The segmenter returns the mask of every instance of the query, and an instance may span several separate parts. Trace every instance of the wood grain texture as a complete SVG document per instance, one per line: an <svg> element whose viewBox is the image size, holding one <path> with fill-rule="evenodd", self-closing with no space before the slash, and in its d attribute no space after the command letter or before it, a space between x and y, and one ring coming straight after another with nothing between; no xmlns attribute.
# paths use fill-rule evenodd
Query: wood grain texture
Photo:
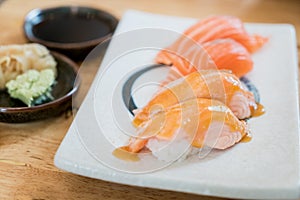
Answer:
<svg viewBox="0 0 300 200"><path fill-rule="evenodd" d="M22 124L8 124L0 123L0 199L117 199L184 199L221 200L221 198L206 197L197 195L128 186L88 178L68 173L57 169L53 164L53 157L59 145L67 131L72 121L72 117L67 117L63 115L62 116L41 121ZM91 6L106 10L111 13L120 18L126 9L135 9L157 13L187 17L202 18L214 14L228 14L240 17L243 21L248 22L281 23L290 23L294 25L297 31L298 49L298 56L300 56L299 46L300 48L300 1L296 0L212 0L208 1L204 0L154 0L150 1L146 0L67 0L63 1L59 0L28 0L24 1L18 0L7 0L0 5L0 44L25 43L22 27L24 17L31 9L43 7L51 7L61 5L78 5ZM83 92L87 90L96 69L97 68L89 68L89 70L82 72L87 78L83 88ZM88 63L86 65L97 66L97 63Z"/></svg>
<svg viewBox="0 0 300 200"><path fill-rule="evenodd" d="M2 164L0 173L1 181L0 179L1 189L1 199L59 199L112 199L129 199L174 199L178 200L189 199L196 199L200 196L190 194L178 193L167 191L156 190L152 189L127 186L88 178L63 172L42 169L31 166L17 165L12 166L9 164ZM211 197L200 197L204 200L211 200L216 199Z"/></svg>

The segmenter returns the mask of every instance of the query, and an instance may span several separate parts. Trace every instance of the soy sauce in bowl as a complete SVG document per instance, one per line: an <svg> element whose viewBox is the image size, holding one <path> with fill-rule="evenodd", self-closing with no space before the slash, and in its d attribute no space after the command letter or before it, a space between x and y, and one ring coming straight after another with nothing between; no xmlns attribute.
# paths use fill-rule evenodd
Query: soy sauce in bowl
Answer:
<svg viewBox="0 0 300 200"><path fill-rule="evenodd" d="M33 33L39 38L53 42L66 43L70 43L85 42L90 40L94 40L100 37L103 37L108 34L112 31L108 24L99 20L94 18L87 20L80 18L76 16L69 16L63 20L58 18L44 21L40 23L33 27Z"/></svg>
<svg viewBox="0 0 300 200"><path fill-rule="evenodd" d="M117 26L118 20L110 14L104 11L92 8L71 6L69 7L60 7L44 9L36 9L29 12L25 19L24 26L24 32L29 41L35 42L43 44L49 48L63 53L77 60L82 59L90 50L103 41L111 36Z"/></svg>

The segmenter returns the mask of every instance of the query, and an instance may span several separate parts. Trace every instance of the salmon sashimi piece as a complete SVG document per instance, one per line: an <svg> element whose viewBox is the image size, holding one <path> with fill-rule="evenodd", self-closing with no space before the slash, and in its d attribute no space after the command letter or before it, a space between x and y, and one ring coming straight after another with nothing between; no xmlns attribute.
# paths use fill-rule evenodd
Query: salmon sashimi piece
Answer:
<svg viewBox="0 0 300 200"><path fill-rule="evenodd" d="M218 149L225 149L240 141L249 131L246 122L239 120L226 105L217 100L198 98L194 98L172 106L165 110L165 112L159 112L151 116L151 118L139 125L137 129L138 131L138 138L131 138L127 147L127 151L136 153L143 149L147 144L149 140L170 141L176 139L182 140L183 138L194 147L199 148L206 146ZM146 146L151 150L151 145ZM181 133L181 137L177 135Z"/></svg>
<svg viewBox="0 0 300 200"><path fill-rule="evenodd" d="M185 43L187 48L171 49L164 49L157 54L156 61L157 63L161 63L166 65L173 66L180 74L184 76L195 71L200 70L214 69L218 69L215 63L206 50L203 46L193 40L189 38L185 38Z"/></svg>
<svg viewBox="0 0 300 200"><path fill-rule="evenodd" d="M253 66L253 62L250 53L248 52L246 48L239 43L231 39L218 39L220 40L216 40L209 42L207 42L203 44L204 49L205 49L215 63L218 69L224 69L229 70L238 77L241 77L248 73L248 72L252 70Z"/></svg>
<svg viewBox="0 0 300 200"><path fill-rule="evenodd" d="M241 76L252 69L253 65L249 52L254 52L263 46L268 40L267 38L257 35L249 35L246 31L240 19L230 16L213 16L211 17L200 21L185 31L181 37L170 46L160 51L156 57L156 62L171 66L172 65L176 68L179 73L184 76L197 70L206 69L229 69L236 73L237 76ZM236 42L220 42L219 39L230 39ZM230 55L226 55L227 52ZM216 51L220 54L219 56Z"/></svg>
<svg viewBox="0 0 300 200"><path fill-rule="evenodd" d="M229 107L238 118L241 119L247 118L251 116L251 111L256 109L257 107L253 94L244 88L244 87L236 76L225 71L217 70L202 70L204 71L194 72L188 75L170 83L163 88L142 108L135 111L135 116L133 122L133 124L137 126L143 122L148 120L151 115L163 111L169 107L192 98L206 98L219 100Z"/></svg>
<svg viewBox="0 0 300 200"><path fill-rule="evenodd" d="M232 16L227 16L215 15L217 16L212 16L200 21L189 28L183 34L191 38L199 43L210 41L217 39L226 38L230 38L242 44L251 53L255 52L265 44L268 40L267 38L255 34L253 35L248 34L244 27L243 22L239 18Z"/></svg>
<svg viewBox="0 0 300 200"><path fill-rule="evenodd" d="M204 69L217 69L230 70L234 74L239 77L243 76L253 69L253 62L250 54L244 46L237 42L231 39L218 39L203 44L203 50L199 47L197 51L194 51L190 54L184 53L185 58L178 56L174 58L170 71L165 81L163 81L162 85L166 85L167 83L175 80L190 73ZM201 58L201 62L196 60L194 58ZM188 61L190 59L192 63Z"/></svg>
<svg viewBox="0 0 300 200"><path fill-rule="evenodd" d="M238 42L244 46L251 54L261 48L268 40L268 38L257 35L251 35L247 33L241 20L235 17L231 16L212 16L198 22L186 30L181 37L176 40L172 45L166 48L159 53L156 58L156 61L163 64L170 65L172 64L175 57L182 54L187 51L191 48L191 45L194 41L200 45L206 42L211 41L218 39L230 38Z"/></svg>

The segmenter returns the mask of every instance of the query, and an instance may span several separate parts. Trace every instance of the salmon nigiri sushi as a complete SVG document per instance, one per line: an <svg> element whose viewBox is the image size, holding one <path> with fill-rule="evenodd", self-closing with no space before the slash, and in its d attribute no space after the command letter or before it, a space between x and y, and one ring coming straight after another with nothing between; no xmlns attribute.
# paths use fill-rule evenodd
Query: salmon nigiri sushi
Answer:
<svg viewBox="0 0 300 200"><path fill-rule="evenodd" d="M164 154L162 149L165 147L171 147L175 144L185 147L180 150L185 150L190 146L197 148L208 147L219 149L225 149L230 147L239 142L244 136L248 135L248 128L246 122L239 120L226 105L216 100L199 98L195 98L183 102L170 107L164 112L159 112L151 116L151 118L138 126L138 136L130 139L128 146L123 147L124 150L134 153L140 152L146 146L155 156L160 157L160 153ZM173 151L178 149L173 149Z"/></svg>
<svg viewBox="0 0 300 200"><path fill-rule="evenodd" d="M192 98L202 98L215 99L220 101L227 105L239 119L244 119L251 116L251 112L257 108L257 106L253 94L244 88L242 84L236 76L226 71L214 70L205 70L198 72L194 72L168 84L162 89L142 108L135 111L135 116L133 122L136 126L149 119L152 114L163 111L169 107Z"/></svg>

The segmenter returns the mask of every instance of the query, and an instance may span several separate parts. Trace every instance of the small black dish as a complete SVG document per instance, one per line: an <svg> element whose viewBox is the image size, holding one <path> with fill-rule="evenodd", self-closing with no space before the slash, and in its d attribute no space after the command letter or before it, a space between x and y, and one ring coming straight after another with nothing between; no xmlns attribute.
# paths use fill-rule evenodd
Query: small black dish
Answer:
<svg viewBox="0 0 300 200"><path fill-rule="evenodd" d="M72 6L67 6L63 7L59 7L42 9L35 9L29 12L26 17L23 26L25 35L29 41L42 44L53 50L60 52L70 57L75 60L83 60L88 53L97 45L112 35L118 23L118 20L110 14L104 11L93 8Z"/></svg>
<svg viewBox="0 0 300 200"><path fill-rule="evenodd" d="M54 85L51 93L55 100L37 106L27 107L25 104L18 100L11 98L7 92L8 91L0 91L0 122L13 123L20 123L43 119L56 116L62 113L68 109L72 107L72 96L78 91L79 87L79 81L76 81L78 68L78 65L64 55L55 52L51 52L55 59L57 63L57 68L58 74L56 80L57 83Z"/></svg>

